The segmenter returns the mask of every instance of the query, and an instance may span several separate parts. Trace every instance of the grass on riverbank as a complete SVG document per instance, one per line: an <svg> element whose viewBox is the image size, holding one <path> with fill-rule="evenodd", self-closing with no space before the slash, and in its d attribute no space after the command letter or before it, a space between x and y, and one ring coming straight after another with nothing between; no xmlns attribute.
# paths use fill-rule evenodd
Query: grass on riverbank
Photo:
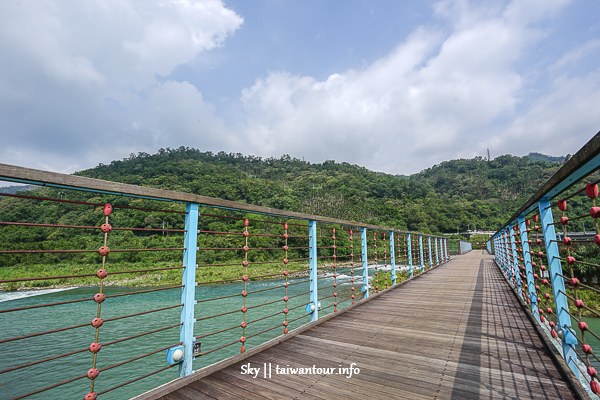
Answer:
<svg viewBox="0 0 600 400"><path fill-rule="evenodd" d="M7 280L56 276L79 275L91 274L91 276L81 276L69 278L45 279L29 281L0 283L0 290L14 290L78 286L91 286L98 285L99 281L95 274L101 267L96 264L65 264L47 264L19 265L0 268L0 280ZM126 286L130 287L147 286L164 286L181 284L181 269L164 270L160 271L125 273L116 273L126 271L165 268L177 268L181 264L166 262L157 262L152 264L140 263L107 263L106 268L109 274L103 283L108 286ZM196 272L196 282L201 283L234 280L240 280L245 273L245 268L241 265L235 265L208 267L199 267ZM276 279L278 273L281 277L285 269L284 263L270 264L263 264L257 263L248 265L247 275L253 280L264 279ZM296 263L289 263L287 269L291 275L300 274L308 268L308 264Z"/></svg>

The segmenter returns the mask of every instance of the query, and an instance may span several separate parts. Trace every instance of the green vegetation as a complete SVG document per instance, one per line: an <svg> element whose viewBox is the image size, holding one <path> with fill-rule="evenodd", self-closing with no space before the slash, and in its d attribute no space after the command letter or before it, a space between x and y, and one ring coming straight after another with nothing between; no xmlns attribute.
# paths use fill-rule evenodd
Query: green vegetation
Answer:
<svg viewBox="0 0 600 400"><path fill-rule="evenodd" d="M198 194L287 210L309 213L426 233L449 233L470 228L495 230L559 168L560 164L531 160L526 157L502 156L490 161L481 158L447 161L409 177L374 172L360 166L330 161L314 164L286 156L266 159L238 154L202 152L195 149L181 147L177 149L162 149L156 154L141 153L75 174L81 176ZM103 207L7 197L0 197L0 221L22 222L99 227L104 222ZM104 241L100 230L12 226L0 226L1 250L97 249ZM243 218L252 218L252 232L265 235L250 237L249 247L273 249L249 252L249 262L254 263L282 259L282 224L267 224L271 217L211 209L202 210L201 230L220 232L243 232ZM75 274L78 268L96 270L102 259L96 250L88 253L0 254L0 279L13 279L21 273L28 277L27 268L41 268L32 274L52 275ZM36 196L183 212L184 206L179 204L43 187L30 192ZM143 229L184 229L183 214L120 208L110 216L111 226ZM149 231L112 230L109 247L116 249L182 248L183 232L158 233ZM198 253L198 264L240 264L244 257L242 236L222 235L200 235L198 247L214 249L232 247L232 251L204 250ZM111 253L109 257L111 268L126 268L130 265L140 265L144 269L181 265L181 250L155 252L129 252ZM161 272L142 279L124 276L119 282L126 284L149 283L161 285L175 283L170 272ZM288 259L301 259L307 256L304 239L290 239ZM223 265L206 271L223 279L230 276ZM275 264L266 264L258 273L268 275L280 267ZM291 227L290 235L307 235L304 227ZM349 245L346 232L339 235L338 247ZM224 219L205 215L233 216L238 219ZM231 276L239 279L237 270Z"/></svg>

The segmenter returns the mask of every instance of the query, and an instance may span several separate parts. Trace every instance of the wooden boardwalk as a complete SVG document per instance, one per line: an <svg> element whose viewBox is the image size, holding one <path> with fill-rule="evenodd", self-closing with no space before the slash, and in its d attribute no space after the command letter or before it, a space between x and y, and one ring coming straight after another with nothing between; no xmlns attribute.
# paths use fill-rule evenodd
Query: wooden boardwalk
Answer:
<svg viewBox="0 0 600 400"><path fill-rule="evenodd" d="M566 381L490 256L474 251L456 258L424 275L280 343L248 358L162 396L160 400L223 399L341 399L570 399L579 397ZM298 368L332 368L347 367L353 362L361 370L350 378L338 373L276 375L276 366ZM247 363L262 370L256 378L241 372ZM271 363L271 377L263 377L263 368Z"/></svg>

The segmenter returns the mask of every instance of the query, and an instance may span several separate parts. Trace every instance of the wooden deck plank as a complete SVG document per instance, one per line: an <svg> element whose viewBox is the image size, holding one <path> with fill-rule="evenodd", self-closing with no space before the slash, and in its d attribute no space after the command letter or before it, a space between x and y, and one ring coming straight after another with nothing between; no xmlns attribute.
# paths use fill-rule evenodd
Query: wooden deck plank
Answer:
<svg viewBox="0 0 600 400"><path fill-rule="evenodd" d="M420 400L429 399L565 399L578 398L554 363L547 349L518 303L513 293L490 257L472 251L396 289L387 292L351 310L326 321L257 354L196 381L160 399L165 400L186 400L195 392L201 398L291 398L321 400L344 398L369 398L378 399L401 398ZM333 368L346 367L355 362L361 372L349 378L341 374L276 375L274 366L300 368ZM271 377L242 375L241 366L248 363L262 367L270 363L273 368Z"/></svg>

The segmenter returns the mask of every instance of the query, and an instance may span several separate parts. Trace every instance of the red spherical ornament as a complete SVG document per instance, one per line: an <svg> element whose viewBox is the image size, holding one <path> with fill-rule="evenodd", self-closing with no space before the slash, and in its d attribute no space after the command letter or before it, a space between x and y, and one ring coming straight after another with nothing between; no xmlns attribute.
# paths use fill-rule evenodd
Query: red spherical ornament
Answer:
<svg viewBox="0 0 600 400"><path fill-rule="evenodd" d="M567 262L570 266L571 265L575 264L576 261L574 257L570 256L567 257Z"/></svg>
<svg viewBox="0 0 600 400"><path fill-rule="evenodd" d="M251 234L247 231L245 231L242 233L245 238L249 237L250 235Z"/></svg>
<svg viewBox="0 0 600 400"><path fill-rule="evenodd" d="M246 228L249 224L249 219L244 219L244 225Z"/></svg>
<svg viewBox="0 0 600 400"><path fill-rule="evenodd" d="M598 193L599 193L597 184L589 183L586 186L586 193L589 198L594 198L598 197Z"/></svg>
<svg viewBox="0 0 600 400"><path fill-rule="evenodd" d="M243 275L242 280L245 282L247 282L249 279L248 275Z"/></svg>
<svg viewBox="0 0 600 400"><path fill-rule="evenodd" d="M96 400L97 398L97 394L94 392L89 392L85 395L84 400Z"/></svg>
<svg viewBox="0 0 600 400"><path fill-rule="evenodd" d="M246 252L250 251L249 250L249 248L246 244L242 249Z"/></svg>
<svg viewBox="0 0 600 400"><path fill-rule="evenodd" d="M241 294L243 297L247 297L248 293L246 290L243 290L241 293Z"/></svg>
<svg viewBox="0 0 600 400"><path fill-rule="evenodd" d="M286 308L284 308L283 311L284 314L287 314L288 313L288 309Z"/></svg>
<svg viewBox="0 0 600 400"><path fill-rule="evenodd" d="M111 231L112 229L111 225L107 223L103 224L102 224L100 228L103 233L107 233Z"/></svg>
<svg viewBox="0 0 600 400"><path fill-rule="evenodd" d="M288 326L288 321L284 321L283 324L284 326Z"/></svg>
<svg viewBox="0 0 600 400"><path fill-rule="evenodd" d="M247 327L247 323L245 321L240 324L240 325L242 328L246 328Z"/></svg>
<svg viewBox="0 0 600 400"><path fill-rule="evenodd" d="M246 341L246 337L242 336L239 341L242 343L245 343Z"/></svg>
<svg viewBox="0 0 600 400"><path fill-rule="evenodd" d="M89 345L89 351L93 353L98 353L101 349L102 345L99 343L95 342Z"/></svg>
<svg viewBox="0 0 600 400"><path fill-rule="evenodd" d="M594 241L596 244L596 245L600 246L600 235L595 235L594 240Z"/></svg>
<svg viewBox="0 0 600 400"><path fill-rule="evenodd" d="M567 207L567 203L566 200L562 199L558 201L558 206L561 211L566 211Z"/></svg>
<svg viewBox="0 0 600 400"><path fill-rule="evenodd" d="M590 210L590 215L594 218L600 218L600 207L592 207Z"/></svg>
<svg viewBox="0 0 600 400"><path fill-rule="evenodd" d="M596 394L600 393L600 386L597 381L593 380L591 381L590 382L590 388L593 393Z"/></svg>
<svg viewBox="0 0 600 400"><path fill-rule="evenodd" d="M99 304L103 302L105 300L106 296L102 293L98 293L94 295L94 301Z"/></svg>
<svg viewBox="0 0 600 400"><path fill-rule="evenodd" d="M558 336L556 332L557 331L551 330L551 336L556 339Z"/></svg>
<svg viewBox="0 0 600 400"><path fill-rule="evenodd" d="M290 238L288 237L290 236L286 233L282 236L286 239Z"/></svg>
<svg viewBox="0 0 600 400"><path fill-rule="evenodd" d="M247 312L247 308L248 307L244 306L241 308L241 312L246 313Z"/></svg>
<svg viewBox="0 0 600 400"><path fill-rule="evenodd" d="M244 260L242 263L243 266L246 267L250 264L249 263L247 260Z"/></svg>
<svg viewBox="0 0 600 400"><path fill-rule="evenodd" d="M288 329L286 326L284 329L284 334L287 334L288 333Z"/></svg>
<svg viewBox="0 0 600 400"><path fill-rule="evenodd" d="M577 287L579 284L579 282L577 278L572 278L569 280L569 284L574 287Z"/></svg>
<svg viewBox="0 0 600 400"><path fill-rule="evenodd" d="M112 207L111 204L105 204L103 211L103 212L105 216L109 216L110 215L112 211Z"/></svg>
<svg viewBox="0 0 600 400"><path fill-rule="evenodd" d="M569 222L569 221L568 217L561 217L560 219L560 223L563 225L567 225Z"/></svg>
<svg viewBox="0 0 600 400"><path fill-rule="evenodd" d="M584 307L584 302L580 299L578 299L574 301L574 303L577 308L581 308Z"/></svg>
<svg viewBox="0 0 600 400"><path fill-rule="evenodd" d="M87 373L87 377L91 380L95 379L99 374L99 370L96 368L91 368Z"/></svg>
<svg viewBox="0 0 600 400"><path fill-rule="evenodd" d="M287 230L288 228L288 224L286 221L284 224L284 229Z"/></svg>
<svg viewBox="0 0 600 400"><path fill-rule="evenodd" d="M591 377L595 377L593 376L597 375L597 372L595 368L591 366L588 366L587 368L587 372Z"/></svg>
<svg viewBox="0 0 600 400"><path fill-rule="evenodd" d="M99 279L103 279L107 277L108 275L108 273L106 269L101 269L97 271L96 275Z"/></svg>
<svg viewBox="0 0 600 400"><path fill-rule="evenodd" d="M584 321L579 321L578 324L579 329L583 331L584 331L588 330L588 326L587 323L583 322Z"/></svg>
<svg viewBox="0 0 600 400"><path fill-rule="evenodd" d="M590 345L586 344L585 344L583 345L582 346L582 351L587 354L591 354L592 353L592 349Z"/></svg>
<svg viewBox="0 0 600 400"><path fill-rule="evenodd" d="M100 255L105 256L107 256L110 252L110 251L109 247L105 246L101 246L98 251Z"/></svg>
<svg viewBox="0 0 600 400"><path fill-rule="evenodd" d="M283 263L287 265L289 261L288 260L286 257L283 261Z"/></svg>
<svg viewBox="0 0 600 400"><path fill-rule="evenodd" d="M288 251L289 247L286 245L284 245L283 248L285 251Z"/></svg>
<svg viewBox="0 0 600 400"><path fill-rule="evenodd" d="M286 302L290 300L289 299L288 296L284 296L283 300Z"/></svg>
<svg viewBox="0 0 600 400"><path fill-rule="evenodd" d="M101 318L94 318L91 323L93 327L98 328L102 326L104 322L105 321Z"/></svg>

